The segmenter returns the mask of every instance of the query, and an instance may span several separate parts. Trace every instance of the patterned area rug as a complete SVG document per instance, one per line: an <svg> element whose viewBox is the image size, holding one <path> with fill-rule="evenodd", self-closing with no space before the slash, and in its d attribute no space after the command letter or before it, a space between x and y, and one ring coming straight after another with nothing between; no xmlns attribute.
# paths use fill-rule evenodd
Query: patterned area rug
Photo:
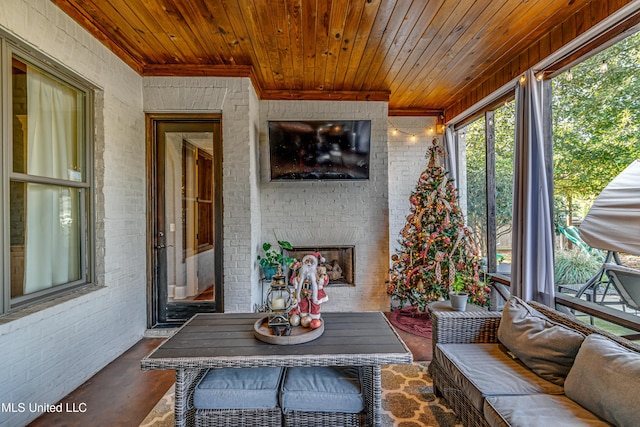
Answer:
<svg viewBox="0 0 640 427"><path fill-rule="evenodd" d="M382 367L382 425L386 427L421 427L425 426L444 427L462 426L459 421L443 399L434 396L432 380L428 373L428 362L419 362L408 365L387 365Z"/></svg>
<svg viewBox="0 0 640 427"><path fill-rule="evenodd" d="M432 380L428 373L428 363L416 363L408 365L386 365L382 367L382 426L387 427L449 427L460 426L459 422L453 413L444 402L433 394ZM174 422L173 413L174 391L173 386L159 402L140 425L140 427L172 427Z"/></svg>

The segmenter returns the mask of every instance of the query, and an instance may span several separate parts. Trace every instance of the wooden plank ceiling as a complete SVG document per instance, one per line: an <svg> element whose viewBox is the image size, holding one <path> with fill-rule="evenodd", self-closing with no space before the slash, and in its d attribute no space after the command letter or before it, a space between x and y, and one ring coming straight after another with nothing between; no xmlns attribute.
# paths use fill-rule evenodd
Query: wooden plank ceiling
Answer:
<svg viewBox="0 0 640 427"><path fill-rule="evenodd" d="M508 62L512 62L536 40L590 4L589 0L218 0L51 0L94 35L141 75L193 76L198 75L251 77L261 99L354 99L389 100L389 111L411 114L427 114L445 109L459 101L472 88L479 86ZM610 1L594 0L604 5Z"/></svg>

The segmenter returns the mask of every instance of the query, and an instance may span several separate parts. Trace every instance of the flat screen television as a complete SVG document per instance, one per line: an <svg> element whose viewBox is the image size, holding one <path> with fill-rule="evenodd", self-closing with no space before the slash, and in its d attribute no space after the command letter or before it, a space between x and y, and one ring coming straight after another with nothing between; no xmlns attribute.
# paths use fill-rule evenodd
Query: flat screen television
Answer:
<svg viewBox="0 0 640 427"><path fill-rule="evenodd" d="M369 180L371 120L344 120L328 121L306 120L304 121L269 121L270 172L272 181L301 180Z"/></svg>

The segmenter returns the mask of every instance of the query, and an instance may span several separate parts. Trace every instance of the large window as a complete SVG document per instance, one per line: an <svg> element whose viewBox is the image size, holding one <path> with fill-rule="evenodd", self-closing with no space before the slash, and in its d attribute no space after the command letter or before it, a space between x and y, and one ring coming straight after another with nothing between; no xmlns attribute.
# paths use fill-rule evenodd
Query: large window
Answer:
<svg viewBox="0 0 640 427"><path fill-rule="evenodd" d="M4 54L0 76L8 93L2 95L2 109L11 122L2 124L2 156L4 166L2 176L4 192L1 205L4 231L2 240L3 286L0 314L71 291L92 282L92 192L90 115L91 111L91 91L88 86L3 41Z"/></svg>
<svg viewBox="0 0 640 427"><path fill-rule="evenodd" d="M640 158L640 32L617 43L553 78L553 126L554 158L554 219L556 232L555 265L555 281L561 293L583 296L629 312L629 306L624 304L613 288L605 286L606 277L598 277L607 253L603 248L592 248L583 241L579 233L580 225L598 196L611 181L634 161ZM620 252L616 261L636 271L640 271L640 256ZM587 295L580 295L586 283L594 283Z"/></svg>
<svg viewBox="0 0 640 427"><path fill-rule="evenodd" d="M466 218L480 252L485 268L492 273L510 274L512 217L514 144L515 128L514 101L508 101L489 110L457 131L458 145L461 149L461 155L466 165L460 172L461 204L466 212ZM489 261L495 259L495 264Z"/></svg>
<svg viewBox="0 0 640 427"><path fill-rule="evenodd" d="M474 240L482 256L486 261L487 249L487 208L486 173L487 167L485 131L486 123L485 117L481 116L480 118L474 121L464 128L459 134L464 144L464 151L466 154L466 216L467 224L472 232Z"/></svg>

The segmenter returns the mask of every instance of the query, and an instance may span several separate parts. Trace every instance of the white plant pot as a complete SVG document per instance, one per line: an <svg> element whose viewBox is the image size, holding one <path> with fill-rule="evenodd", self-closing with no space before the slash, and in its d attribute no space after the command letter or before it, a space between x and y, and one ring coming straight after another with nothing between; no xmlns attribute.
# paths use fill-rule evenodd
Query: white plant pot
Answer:
<svg viewBox="0 0 640 427"><path fill-rule="evenodd" d="M450 292L449 295L451 306L454 311L465 311L466 309L468 294L464 293L457 294L454 292Z"/></svg>

